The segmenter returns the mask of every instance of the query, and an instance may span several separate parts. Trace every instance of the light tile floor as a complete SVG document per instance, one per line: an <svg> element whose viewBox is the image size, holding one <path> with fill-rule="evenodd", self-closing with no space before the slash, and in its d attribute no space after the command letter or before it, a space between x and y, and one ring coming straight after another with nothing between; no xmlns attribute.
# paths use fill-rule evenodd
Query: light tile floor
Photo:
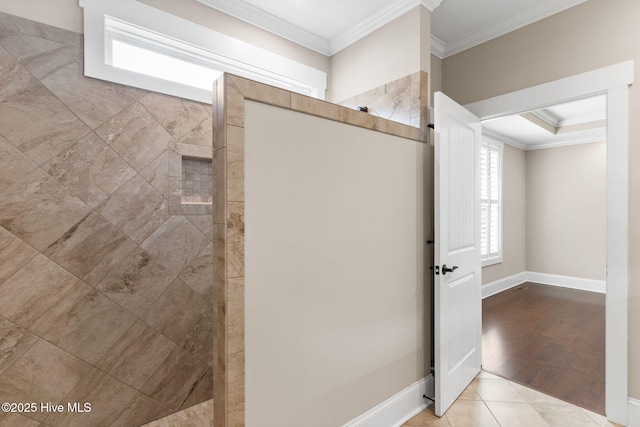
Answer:
<svg viewBox="0 0 640 427"><path fill-rule="evenodd" d="M482 371L449 409L441 419L433 414L433 405L407 422L403 426L420 427L597 427L620 426L607 420L603 416L557 399L486 372Z"/></svg>
<svg viewBox="0 0 640 427"><path fill-rule="evenodd" d="M159 420L146 424L140 427L213 427L213 399L200 403L184 410L173 414Z"/></svg>
<svg viewBox="0 0 640 427"><path fill-rule="evenodd" d="M617 424L607 421L605 417L582 408L575 406L486 372L482 371L449 409L443 417L439 418L433 414L433 404L403 425L407 427L622 427ZM213 399L143 426L144 427L212 427L213 411Z"/></svg>

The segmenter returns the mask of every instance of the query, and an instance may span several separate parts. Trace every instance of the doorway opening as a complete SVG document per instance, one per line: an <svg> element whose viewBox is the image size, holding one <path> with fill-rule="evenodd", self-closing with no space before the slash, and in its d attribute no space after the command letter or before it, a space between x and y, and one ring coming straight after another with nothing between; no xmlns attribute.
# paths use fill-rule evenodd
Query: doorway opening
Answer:
<svg viewBox="0 0 640 427"><path fill-rule="evenodd" d="M606 189L606 95L599 95L483 122L483 137L505 145L499 153L502 157L493 168L500 170L495 175L504 178L493 185L498 191L498 209L487 210L490 219L482 222L498 230L487 234L503 236L491 243L501 255L499 262L483 267L483 283L494 291L485 293L483 301L483 369L568 402L601 414L605 413L605 391Z"/></svg>
<svg viewBox="0 0 640 427"><path fill-rule="evenodd" d="M606 219L606 327L606 343L605 390L606 398L605 411L608 419L623 424L627 424L627 378L628 362L627 358L628 264L628 145L629 119L628 115L629 103L628 86L633 83L633 62L629 61L589 72L466 105L465 107L481 119L485 120L539 109L548 106L605 93L607 101L607 165L606 180L607 196Z"/></svg>

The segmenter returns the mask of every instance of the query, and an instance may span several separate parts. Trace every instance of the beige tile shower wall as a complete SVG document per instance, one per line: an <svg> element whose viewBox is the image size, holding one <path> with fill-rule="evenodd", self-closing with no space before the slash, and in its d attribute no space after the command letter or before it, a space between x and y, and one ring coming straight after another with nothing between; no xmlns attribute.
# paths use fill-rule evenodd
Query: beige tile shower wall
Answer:
<svg viewBox="0 0 640 427"><path fill-rule="evenodd" d="M358 107L368 107L368 113L382 118L402 123L419 128L423 128L428 117L428 74L424 72L417 72L404 77L340 102L339 104L354 109Z"/></svg>
<svg viewBox="0 0 640 427"><path fill-rule="evenodd" d="M213 397L212 312L212 245L211 206L199 215L171 213L168 201L170 190L170 159L181 146L194 147L211 155L212 126L210 106L95 80L82 76L82 36L0 13L0 401L8 402L92 403L91 413L51 413L0 414L1 425L94 426L138 426Z"/></svg>
<svg viewBox="0 0 640 427"><path fill-rule="evenodd" d="M424 141L425 137L420 129L378 118L374 116L230 75L225 75L216 81L213 109L214 125L214 193L213 197L214 249L214 362L214 423L215 427L241 426L245 424L245 199L245 101L250 100L312 115L417 141ZM425 309L424 317L417 322L424 325L425 338L415 337L425 343L431 343L428 336L430 317ZM424 348L425 355L431 350Z"/></svg>

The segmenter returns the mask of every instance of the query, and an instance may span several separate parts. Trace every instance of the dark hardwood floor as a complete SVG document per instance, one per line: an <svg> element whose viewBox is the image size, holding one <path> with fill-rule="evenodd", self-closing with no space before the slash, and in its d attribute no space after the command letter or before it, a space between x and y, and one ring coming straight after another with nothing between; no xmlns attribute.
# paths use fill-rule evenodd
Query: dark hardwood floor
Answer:
<svg viewBox="0 0 640 427"><path fill-rule="evenodd" d="M605 407L605 295L597 293L531 283L526 283L483 300L483 369L518 383L603 415Z"/></svg>

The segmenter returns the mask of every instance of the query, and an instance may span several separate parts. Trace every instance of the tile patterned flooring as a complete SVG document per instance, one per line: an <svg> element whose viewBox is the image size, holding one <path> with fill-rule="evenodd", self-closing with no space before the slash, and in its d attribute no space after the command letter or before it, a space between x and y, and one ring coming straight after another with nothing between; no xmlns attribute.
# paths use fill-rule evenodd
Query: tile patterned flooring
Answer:
<svg viewBox="0 0 640 427"><path fill-rule="evenodd" d="M608 421L601 415L554 398L486 372L482 371L472 383L462 394L442 418L435 416L432 405L403 425L403 427L622 427L617 424ZM148 424L142 427L213 427L213 399Z"/></svg>
<svg viewBox="0 0 640 427"><path fill-rule="evenodd" d="M442 418L435 416L432 405L403 425L409 427L598 427L619 427L619 425L608 421L603 416L525 387L489 373L482 371Z"/></svg>
<svg viewBox="0 0 640 427"><path fill-rule="evenodd" d="M213 427L213 399L212 399L170 415L159 420L148 423L141 427Z"/></svg>

